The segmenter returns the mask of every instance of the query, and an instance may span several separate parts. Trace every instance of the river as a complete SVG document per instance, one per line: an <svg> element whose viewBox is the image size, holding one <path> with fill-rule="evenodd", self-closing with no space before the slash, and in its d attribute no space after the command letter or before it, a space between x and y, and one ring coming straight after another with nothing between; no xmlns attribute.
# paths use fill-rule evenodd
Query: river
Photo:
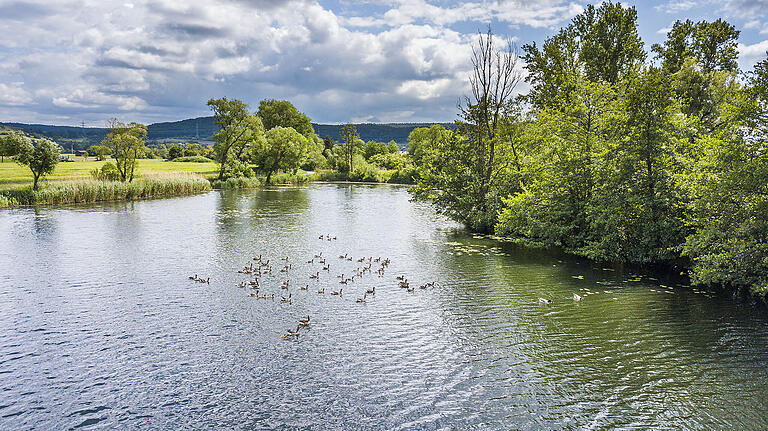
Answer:
<svg viewBox="0 0 768 431"><path fill-rule="evenodd" d="M768 313L763 306L687 286L673 277L623 271L547 253L523 250L509 243L469 234L422 203L410 202L406 187L379 185L312 184L307 186L245 191L216 191L191 197L79 206L28 208L0 211L0 429L387 429L719 429L768 430ZM237 286L252 276L236 272L260 254L274 269L260 278L262 295L275 293L275 300L253 297L254 290ZM367 266L370 256L372 270L344 285L337 276ZM300 329L298 339L280 337L309 314L312 326ZM397 275L406 277L414 292L398 286ZM321 253L331 267L326 272L313 256ZM381 278L375 271L387 257L391 262ZM210 279L210 284L189 280L194 274ZM355 301L375 285L363 304ZM291 304L279 301L290 293ZM329 292L344 288L340 297ZM279 288L289 278L289 289Z"/></svg>

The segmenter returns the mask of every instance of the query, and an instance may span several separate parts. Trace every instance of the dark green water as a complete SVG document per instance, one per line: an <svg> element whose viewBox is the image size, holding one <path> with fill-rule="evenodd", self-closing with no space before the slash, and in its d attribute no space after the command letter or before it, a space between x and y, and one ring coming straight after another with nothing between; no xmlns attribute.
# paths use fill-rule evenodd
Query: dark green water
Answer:
<svg viewBox="0 0 768 431"><path fill-rule="evenodd" d="M60 208L20 209L0 213L0 429L314 429L768 429L768 314L761 306L684 287L658 276L633 274L515 248L509 244L467 234L423 204L413 203L402 186L323 185L242 192L216 192L184 198ZM258 254L271 261L274 273L261 277L262 294L276 294L277 301L257 299L236 285L250 277L236 271ZM356 258L382 256L392 260L383 277L367 273L344 286L336 276L363 266ZM280 336L309 313L313 324L294 342ZM328 259L330 272L307 260L322 252ZM398 286L397 275L403 274L416 289L411 294ZM210 286L187 279L194 273L211 278ZM374 285L377 293L361 304L355 300ZM293 268L283 274L281 257L287 257ZM418 284L436 280L439 286L419 290ZM337 237L336 242L317 239L325 232ZM278 300L289 292L293 296L290 305ZM288 278L292 281L287 292L278 286ZM539 296L553 300L551 306L538 303ZM354 257L353 262L337 258L343 253ZM343 287L342 297L328 294ZM319 281L308 277L320 270Z"/></svg>

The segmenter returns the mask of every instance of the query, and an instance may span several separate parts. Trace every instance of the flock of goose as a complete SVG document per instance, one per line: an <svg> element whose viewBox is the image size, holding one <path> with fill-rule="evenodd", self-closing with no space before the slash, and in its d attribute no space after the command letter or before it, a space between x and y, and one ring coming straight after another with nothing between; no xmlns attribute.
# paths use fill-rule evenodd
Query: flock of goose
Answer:
<svg viewBox="0 0 768 431"><path fill-rule="evenodd" d="M277 293L266 293L267 287L266 279L273 279L272 273L283 274L284 280L279 285L279 302L285 304L292 304L294 298L291 290L297 283L291 279L291 274L295 271L294 265L287 256L280 258L276 267L273 261L261 255L253 257L237 273L249 276L248 280L241 281L236 287L252 290L247 295L262 300L275 300ZM332 296L343 297L345 286L349 286L353 283L360 285L359 281L365 277L375 275L379 278L383 278L391 262L388 257L361 257L356 259L348 253L337 256L340 262L355 262L359 264L356 268L342 272L336 276L339 286L338 290L330 289L328 293ZM312 282L331 275L331 264L322 251L305 261L315 271L307 275L309 279L298 282L298 289L304 291L308 291ZM305 319L300 319L295 329L290 329L281 337L285 339L297 339L303 329L310 329L312 316L308 315ZM356 303L367 303L376 293L376 286L371 286L359 292L363 295L356 298ZM404 275L397 276L398 286L409 292L414 292L415 288ZM338 237L326 234L318 236L318 240L333 241ZM422 289L437 286L436 282L432 281L418 286ZM326 286L315 290L318 295L326 295ZM203 280L196 275L190 279L208 284L210 279Z"/></svg>
<svg viewBox="0 0 768 431"><path fill-rule="evenodd" d="M331 290L329 295L342 297L344 293L344 286L361 279L365 276L375 274L382 279L391 262L389 258L375 257L371 256L354 259L350 254L346 253L338 256L339 260L346 262L354 261L361 265L349 272L343 272L336 276L341 287L337 290ZM260 254L249 261L237 273L249 276L249 280L240 282L236 287L253 290L248 295L261 300L275 300L275 292L269 294L265 293L261 283L264 277L273 274L273 266L270 259L266 259ZM279 284L280 293L280 302L284 304L292 304L293 300L290 273L295 269L287 256L281 258L279 273L285 274L287 278ZM319 265L319 269L308 275L308 279L317 281L326 274L330 274L330 264L321 251L305 262L311 265ZM308 315L306 319L302 318L298 322L296 329L290 329L281 337L285 339L294 339L299 337L301 330L310 328L312 316ZM396 277L399 286L411 294L416 289L403 274ZM369 295L376 295L376 286L364 290L362 295L356 299L356 303L366 303L369 299ZM210 278L201 278L196 274L188 278L199 283L210 284ZM434 281L418 285L418 289L426 289L440 285ZM317 238L326 241L334 241L338 237L325 234ZM539 304L550 305L554 301L539 296ZM305 291L309 290L309 283L299 285L299 290ZM317 294L324 295L327 289L323 287L316 290ZM574 293L573 301L581 301L582 297Z"/></svg>

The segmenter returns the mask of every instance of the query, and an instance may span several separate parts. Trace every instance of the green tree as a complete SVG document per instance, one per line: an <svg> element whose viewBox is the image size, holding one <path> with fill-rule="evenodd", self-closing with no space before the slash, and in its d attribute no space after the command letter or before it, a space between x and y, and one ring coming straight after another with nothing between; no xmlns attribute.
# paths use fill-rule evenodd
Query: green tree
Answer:
<svg viewBox="0 0 768 431"><path fill-rule="evenodd" d="M701 21L695 24L691 20L681 21L676 21L667 35L666 41L662 44L654 44L651 49L661 61L663 69L668 73L674 73L682 68L687 58L692 58L706 71L723 71L734 72L738 70L737 59L738 55L737 40L740 33L733 25L719 19L713 22Z"/></svg>
<svg viewBox="0 0 768 431"><path fill-rule="evenodd" d="M323 143L324 147L323 152L327 150L332 150L333 148L336 144L334 140L329 136L325 136L324 140L323 138Z"/></svg>
<svg viewBox="0 0 768 431"><path fill-rule="evenodd" d="M50 141L44 139L38 141L34 146L28 138L24 138L19 141L18 154L16 161L20 164L29 167L33 175L33 190L37 190L39 179L53 172L59 160L60 153L58 145Z"/></svg>
<svg viewBox="0 0 768 431"><path fill-rule="evenodd" d="M300 133L307 139L313 139L315 133L309 117L299 111L291 102L283 100L265 99L260 102L257 116L262 120L265 131L277 127L289 127Z"/></svg>
<svg viewBox="0 0 768 431"><path fill-rule="evenodd" d="M144 150L144 146L147 133L147 129L145 125L133 122L128 124L121 123L115 117L108 122L109 131L102 143L109 147L114 157L121 181L126 182L133 182L137 160Z"/></svg>
<svg viewBox="0 0 768 431"><path fill-rule="evenodd" d="M547 39L540 49L535 43L524 45L522 58L529 73L526 79L532 87L527 97L536 107L549 106L555 104L567 105L570 101L569 94L574 89L572 85L582 78L594 81L602 81L616 83L624 79L642 64L646 56L643 47L643 43L637 32L637 14L634 7L624 8L620 3L604 2L598 8L589 4L582 13L573 18L571 24L561 30L555 35Z"/></svg>
<svg viewBox="0 0 768 431"><path fill-rule="evenodd" d="M214 124L219 130L213 135L215 158L219 165L218 179L222 180L227 172L234 174L243 173L246 169L243 160L248 153L248 146L259 146L264 138L264 127L260 118L250 113L246 104L236 99L229 100L225 97L218 99L210 99L207 104L214 111Z"/></svg>
<svg viewBox="0 0 768 431"><path fill-rule="evenodd" d="M201 154L201 146L198 144L193 144L195 143L187 145L184 149L184 156L197 156Z"/></svg>
<svg viewBox="0 0 768 431"><path fill-rule="evenodd" d="M266 173L266 183L270 184L272 174L277 170L290 171L294 171L299 168L306 158L310 149L310 142L302 135L292 128L277 126L267 131L265 135L263 146L259 148L257 158L262 168Z"/></svg>
<svg viewBox="0 0 768 431"><path fill-rule="evenodd" d="M387 146L387 144L382 142L378 142L371 140L366 143L363 149L363 154L366 160L370 159L373 156L377 154L385 154L389 152Z"/></svg>
<svg viewBox="0 0 768 431"><path fill-rule="evenodd" d="M398 153L400 152L400 148L398 144L393 140L391 140L386 144L386 149L388 153Z"/></svg>
<svg viewBox="0 0 768 431"><path fill-rule="evenodd" d="M168 156L169 160L172 160L183 156L184 154L184 150L180 145L176 144L175 144L168 149Z"/></svg>
<svg viewBox="0 0 768 431"><path fill-rule="evenodd" d="M88 154L94 157L96 157L98 161L102 161L106 159L110 154L111 150L108 146L102 145L93 145L88 148Z"/></svg>
<svg viewBox="0 0 768 431"><path fill-rule="evenodd" d="M4 157L12 157L18 154L20 150L22 144L24 140L24 135L19 132L14 131L0 137L0 162L4 162Z"/></svg>
<svg viewBox="0 0 768 431"><path fill-rule="evenodd" d="M347 172L352 173L354 169L354 156L362 151L363 142L359 137L356 126L353 124L347 124L342 126L340 135L344 141L338 147L339 153L344 164L344 170Z"/></svg>
<svg viewBox="0 0 768 431"><path fill-rule="evenodd" d="M417 165L421 164L425 152L430 150L432 148L436 148L438 142L442 141L447 137L445 128L441 125L433 125L428 128L416 128L411 131L408 138L408 154Z"/></svg>

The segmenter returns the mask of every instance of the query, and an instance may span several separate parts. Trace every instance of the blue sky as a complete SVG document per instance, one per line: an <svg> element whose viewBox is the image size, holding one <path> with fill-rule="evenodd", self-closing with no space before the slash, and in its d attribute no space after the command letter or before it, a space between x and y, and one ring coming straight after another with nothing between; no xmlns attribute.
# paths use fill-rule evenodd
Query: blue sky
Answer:
<svg viewBox="0 0 768 431"><path fill-rule="evenodd" d="M255 108L261 98L289 99L316 122L337 123L352 121L392 122L449 121L455 119L457 102L467 90L470 45L476 34L490 23L497 34L513 37L519 45L534 41L540 43L570 21L588 2L573 0L479 0L465 2L418 0L321 1L307 0L212 0L200 1L156 0L0 0L0 122L18 121L50 124L103 126L108 118L149 123L209 115L206 100L223 96L241 99ZM651 44L665 40L666 31L677 19L708 20L724 18L739 29L740 66L746 70L763 58L768 47L768 0L672 0L656 2L631 0L622 4L637 7L640 33L649 51Z"/></svg>

